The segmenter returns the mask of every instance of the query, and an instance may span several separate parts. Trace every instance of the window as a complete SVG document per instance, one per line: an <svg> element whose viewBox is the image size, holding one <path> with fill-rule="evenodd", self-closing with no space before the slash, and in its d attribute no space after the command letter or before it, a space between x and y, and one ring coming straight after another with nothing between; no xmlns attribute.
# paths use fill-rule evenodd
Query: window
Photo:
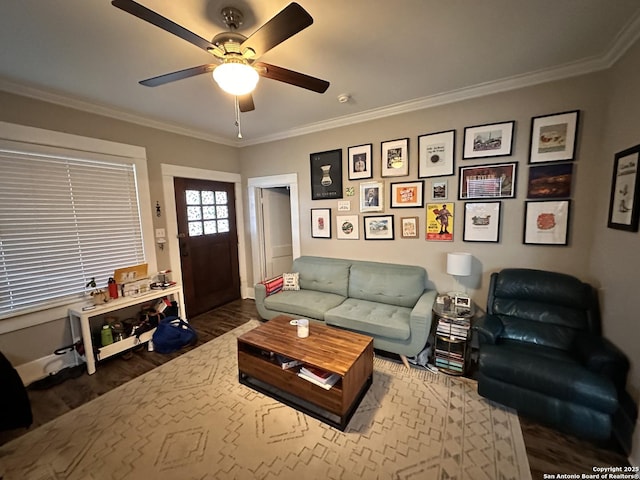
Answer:
<svg viewBox="0 0 640 480"><path fill-rule="evenodd" d="M141 223L135 162L127 162L108 155L71 152L54 147L26 146L29 148L5 148L11 141L0 145L0 318L45 308L76 299L86 291L85 285L94 276L98 285L106 287L108 278L113 275L114 269L146 262Z"/></svg>
<svg viewBox="0 0 640 480"><path fill-rule="evenodd" d="M185 190L189 237L222 233L228 233L230 229L229 220L229 212L227 192L223 191L191 190Z"/></svg>

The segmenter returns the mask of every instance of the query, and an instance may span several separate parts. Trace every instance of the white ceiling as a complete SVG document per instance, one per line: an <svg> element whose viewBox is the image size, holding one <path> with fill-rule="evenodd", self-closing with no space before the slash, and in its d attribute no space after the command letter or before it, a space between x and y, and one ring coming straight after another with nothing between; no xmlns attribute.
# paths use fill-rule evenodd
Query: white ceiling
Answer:
<svg viewBox="0 0 640 480"><path fill-rule="evenodd" d="M247 145L336 126L610 67L640 35L640 0L298 0L314 19L314 24L265 54L260 60L331 81L329 89L322 95L268 79L261 79L254 95L256 111L241 114L243 141L236 139L233 98L220 90L208 74L153 88L138 85L139 80L211 62L211 56L195 46L112 6L109 0L0 0L0 89L233 145ZM226 5L240 7L246 18L240 32L248 36L288 4L285 0L142 0L138 2L207 39L225 29L217 13ZM338 103L340 93L352 96L348 103Z"/></svg>

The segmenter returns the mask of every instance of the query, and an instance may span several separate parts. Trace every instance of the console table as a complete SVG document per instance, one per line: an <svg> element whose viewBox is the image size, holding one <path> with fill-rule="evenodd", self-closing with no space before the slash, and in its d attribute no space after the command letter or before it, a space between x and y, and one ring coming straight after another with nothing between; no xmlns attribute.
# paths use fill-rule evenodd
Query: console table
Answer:
<svg viewBox="0 0 640 480"><path fill-rule="evenodd" d="M128 350L142 343L148 342L151 338L155 329L142 333L139 338L131 336L98 349L98 353L94 357L94 349L91 322L93 317L97 317L129 307L144 304L163 297L172 297L178 303L179 313L183 316L185 311L183 290L179 284L163 289L155 289L141 295L119 298L87 310L82 309L92 305L87 303L74 305L68 310L72 339L74 343L81 340L84 347L88 374L96 373L96 362Z"/></svg>

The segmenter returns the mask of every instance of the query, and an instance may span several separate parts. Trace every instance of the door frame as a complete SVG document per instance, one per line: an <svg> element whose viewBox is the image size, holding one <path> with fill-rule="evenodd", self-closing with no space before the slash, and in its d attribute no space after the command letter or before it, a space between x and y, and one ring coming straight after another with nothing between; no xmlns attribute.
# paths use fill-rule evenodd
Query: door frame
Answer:
<svg viewBox="0 0 640 480"><path fill-rule="evenodd" d="M170 268L173 273L172 278L177 281L182 279L182 275L178 236L178 231L175 196L174 177L180 177L225 182L234 184L236 219L236 225L238 237L238 258L240 281L240 293L242 298L252 298L247 283L248 274L246 257L242 185L240 174L167 164L161 164L162 185L164 200L164 212L166 223L167 244L169 248L169 256Z"/></svg>
<svg viewBox="0 0 640 480"><path fill-rule="evenodd" d="M260 197L259 192L262 188L289 187L291 216L292 253L294 260L300 256L300 232L298 186L298 181L296 172L291 174L287 174L250 178L248 180L248 189L251 243L252 247L253 273L254 283L259 282L263 275L262 267L264 263L264 255L261 247L264 243L264 239L262 230L260 226L263 220L262 215L262 210L257 203Z"/></svg>

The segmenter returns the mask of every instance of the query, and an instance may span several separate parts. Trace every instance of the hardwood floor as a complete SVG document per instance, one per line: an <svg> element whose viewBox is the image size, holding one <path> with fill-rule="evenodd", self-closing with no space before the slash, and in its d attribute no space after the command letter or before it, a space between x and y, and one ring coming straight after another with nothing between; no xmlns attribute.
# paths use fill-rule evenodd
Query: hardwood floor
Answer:
<svg viewBox="0 0 640 480"><path fill-rule="evenodd" d="M32 428L38 427L79 406L180 355L185 352L229 331L251 319L257 319L258 315L253 300L238 300L189 320L199 334L198 343L173 354L163 355L141 348L128 355L115 357L99 363L97 371L94 375L81 375L45 390L28 389L34 417ZM591 474L593 466L628 466L628 461L615 445L597 445L562 434L524 418L520 418L533 480L543 479L545 474ZM25 428L0 433L0 445L29 432Z"/></svg>

